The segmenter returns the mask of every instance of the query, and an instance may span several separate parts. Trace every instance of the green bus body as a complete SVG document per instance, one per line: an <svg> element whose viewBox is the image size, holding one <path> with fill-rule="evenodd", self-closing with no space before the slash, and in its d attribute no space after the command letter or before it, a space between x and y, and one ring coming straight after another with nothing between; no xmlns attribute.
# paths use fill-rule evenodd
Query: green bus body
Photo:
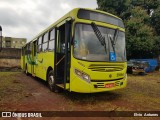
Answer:
<svg viewBox="0 0 160 120"><path fill-rule="evenodd" d="M126 87L127 81L127 76L126 72L127 66L126 60L125 39L125 31L123 23L121 19L111 14L102 11L96 10L76 8L71 11L65 15L56 22L43 31L39 34L22 48L21 62L21 66L23 70L25 70L26 74L30 73L32 75L40 78L48 82L49 86L52 91L56 91L60 87L66 90L71 91L82 93L91 93L109 91L118 89Z"/></svg>

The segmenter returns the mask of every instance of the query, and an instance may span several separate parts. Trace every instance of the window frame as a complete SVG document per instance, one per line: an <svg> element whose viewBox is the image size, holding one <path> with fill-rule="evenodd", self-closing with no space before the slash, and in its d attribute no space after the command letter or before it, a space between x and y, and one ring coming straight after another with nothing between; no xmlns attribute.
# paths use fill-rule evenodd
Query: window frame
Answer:
<svg viewBox="0 0 160 120"><path fill-rule="evenodd" d="M55 49L55 39L56 37L55 32L55 28L53 28L49 31L49 35L48 46L48 51L54 51ZM54 44L53 48L51 49L49 49L50 42L53 42ZM53 30L54 38L51 39L51 34L52 36L51 32L52 33Z"/></svg>
<svg viewBox="0 0 160 120"><path fill-rule="evenodd" d="M43 52L42 51L42 42L43 38L42 37L44 36L39 36L37 40L37 53ZM41 43L39 42L41 39ZM39 46L40 46L40 47L39 48Z"/></svg>
<svg viewBox="0 0 160 120"><path fill-rule="evenodd" d="M42 35L42 52L44 52L48 51L48 45L49 35L48 31ZM47 35L47 40L45 42L44 39L45 35ZM47 43L46 49L44 51L44 44L46 44Z"/></svg>

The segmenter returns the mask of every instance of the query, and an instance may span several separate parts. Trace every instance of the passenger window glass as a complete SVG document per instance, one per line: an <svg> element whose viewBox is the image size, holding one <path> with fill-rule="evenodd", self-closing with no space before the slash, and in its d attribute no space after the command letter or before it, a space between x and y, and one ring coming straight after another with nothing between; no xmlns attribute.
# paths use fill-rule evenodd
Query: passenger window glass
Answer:
<svg viewBox="0 0 160 120"><path fill-rule="evenodd" d="M37 52L41 52L42 50L42 45L38 45Z"/></svg>
<svg viewBox="0 0 160 120"><path fill-rule="evenodd" d="M43 37L43 43L47 42L48 40L48 31Z"/></svg>
<svg viewBox="0 0 160 120"><path fill-rule="evenodd" d="M42 36L38 39L38 43L37 52L41 52L42 50Z"/></svg>
<svg viewBox="0 0 160 120"><path fill-rule="evenodd" d="M38 40L38 45L42 44L42 38L41 36Z"/></svg>
<svg viewBox="0 0 160 120"><path fill-rule="evenodd" d="M49 41L49 46L48 50L54 50L54 44L55 40L51 40L53 41Z"/></svg>
<svg viewBox="0 0 160 120"><path fill-rule="evenodd" d="M50 37L49 42L48 50L50 51L54 50L55 40L55 29L52 29L50 32L50 36L49 39Z"/></svg>
<svg viewBox="0 0 160 120"><path fill-rule="evenodd" d="M47 42L45 43L43 43L42 48L42 50L43 52L47 50L47 44L48 46Z"/></svg>
<svg viewBox="0 0 160 120"><path fill-rule="evenodd" d="M50 30L50 40L56 39L55 38L55 30L54 28L51 32Z"/></svg>

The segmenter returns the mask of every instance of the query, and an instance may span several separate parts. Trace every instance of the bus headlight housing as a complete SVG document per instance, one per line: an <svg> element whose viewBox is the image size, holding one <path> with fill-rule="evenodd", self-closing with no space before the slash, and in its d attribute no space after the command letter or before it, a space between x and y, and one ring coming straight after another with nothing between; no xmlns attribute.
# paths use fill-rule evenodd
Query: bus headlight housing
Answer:
<svg viewBox="0 0 160 120"><path fill-rule="evenodd" d="M89 75L85 73L80 71L81 70L75 69L75 74L79 77L85 81L89 83L92 82L90 80L90 76Z"/></svg>

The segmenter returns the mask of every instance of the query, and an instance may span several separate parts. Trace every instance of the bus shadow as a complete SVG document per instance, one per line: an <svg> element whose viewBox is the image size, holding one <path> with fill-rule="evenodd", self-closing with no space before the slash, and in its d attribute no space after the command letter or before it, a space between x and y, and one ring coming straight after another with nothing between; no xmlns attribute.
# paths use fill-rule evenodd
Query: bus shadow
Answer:
<svg viewBox="0 0 160 120"><path fill-rule="evenodd" d="M93 103L91 102L95 103L95 101L106 101L104 102L108 101L112 101L120 99L122 96L122 94L118 93L111 91L113 92L108 92L92 93L78 93L65 91L64 93L63 91L64 98L65 96L68 100L69 99L74 102L81 102L82 104L85 103Z"/></svg>
<svg viewBox="0 0 160 120"><path fill-rule="evenodd" d="M37 77L33 77L33 76L29 74L28 77L29 77L41 85L49 90L47 82Z"/></svg>
<svg viewBox="0 0 160 120"><path fill-rule="evenodd" d="M82 103L82 104L95 102L96 101L112 101L120 99L122 97L122 93L120 93L113 91L104 92L96 93L81 93L71 92L63 90L62 89L60 93L55 93L61 95L67 99L68 99L74 102ZM38 83L44 87L49 91L50 91L48 87L48 86L47 82L39 78L31 76L31 75L28 76ZM54 93L53 91L53 95L55 95Z"/></svg>

